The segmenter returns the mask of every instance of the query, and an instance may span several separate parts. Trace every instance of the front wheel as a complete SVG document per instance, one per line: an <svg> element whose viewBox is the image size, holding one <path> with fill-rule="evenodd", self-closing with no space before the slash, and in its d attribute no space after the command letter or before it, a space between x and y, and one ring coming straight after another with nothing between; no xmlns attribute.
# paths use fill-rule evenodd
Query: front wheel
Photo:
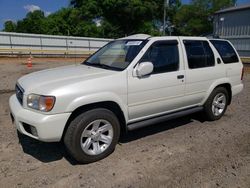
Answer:
<svg viewBox="0 0 250 188"><path fill-rule="evenodd" d="M118 120L114 113L109 110L100 108L101 109L94 109L83 113L76 117L70 124L65 134L64 138L64 142L67 149L74 159L81 163L89 163L94 162L100 160L104 158L113 152L118 141L120 133L120 125Z"/></svg>
<svg viewBox="0 0 250 188"><path fill-rule="evenodd" d="M209 97L204 106L204 109L206 117L208 120L212 121L220 119L224 114L227 108L228 104L228 99L229 99L228 95L228 91L223 87L218 87L217 89L216 87Z"/></svg>

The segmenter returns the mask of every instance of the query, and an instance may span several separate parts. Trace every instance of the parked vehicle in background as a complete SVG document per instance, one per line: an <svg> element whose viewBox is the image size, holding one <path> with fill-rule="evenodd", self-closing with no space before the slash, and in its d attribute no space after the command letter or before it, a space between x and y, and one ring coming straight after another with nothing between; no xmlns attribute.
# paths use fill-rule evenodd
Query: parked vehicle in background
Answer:
<svg viewBox="0 0 250 188"><path fill-rule="evenodd" d="M231 43L225 40L209 40L203 37L151 37L147 35L135 35L115 40L109 43L87 59L82 64L57 68L38 72L27 75L19 79L16 86L16 94L11 97L9 103L13 121L20 132L32 138L47 142L64 141L66 147L70 154L78 161L82 163L90 163L105 158L114 150L122 131L132 130L196 112L203 111L208 120L217 120L222 117L231 101L233 96L241 92L243 88L242 80L243 74L243 66L237 53Z"/></svg>

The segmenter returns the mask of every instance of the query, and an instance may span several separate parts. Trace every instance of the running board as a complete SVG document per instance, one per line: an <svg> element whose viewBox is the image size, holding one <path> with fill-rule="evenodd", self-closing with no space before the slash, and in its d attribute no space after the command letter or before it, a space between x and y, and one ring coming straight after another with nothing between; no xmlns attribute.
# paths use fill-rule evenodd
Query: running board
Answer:
<svg viewBox="0 0 250 188"><path fill-rule="evenodd" d="M144 127L154 124L160 123L165 121L173 119L187 115L198 112L203 110L203 107L196 107L192 108L189 108L189 109L176 112L153 118L133 123L127 125L128 130L130 131Z"/></svg>

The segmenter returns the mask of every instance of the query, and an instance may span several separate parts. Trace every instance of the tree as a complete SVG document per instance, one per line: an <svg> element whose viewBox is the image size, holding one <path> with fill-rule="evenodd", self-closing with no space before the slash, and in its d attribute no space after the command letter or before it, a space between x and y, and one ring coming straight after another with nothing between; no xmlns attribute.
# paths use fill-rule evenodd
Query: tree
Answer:
<svg viewBox="0 0 250 188"><path fill-rule="evenodd" d="M17 22L16 32L30 33L41 34L46 33L47 29L46 25L45 21L46 22L44 14L44 12L40 10L37 10L33 12L29 12L24 19Z"/></svg>
<svg viewBox="0 0 250 188"><path fill-rule="evenodd" d="M222 8L224 8L232 6L236 1L234 0L192 0L190 4L181 6L178 12L175 14L174 19L174 23L176 26L176 33L180 35L202 35L210 33L212 33L213 25L213 17L214 13Z"/></svg>
<svg viewBox="0 0 250 188"><path fill-rule="evenodd" d="M154 19L154 13L156 13L158 8L161 6L157 4L157 0L154 1L150 0L142 1L144 0L99 0L95 1L91 0L71 0L70 2L71 6L80 10L81 18L90 22L96 19L101 20L101 31L100 35L105 34L116 36L123 36L128 35L139 32L150 32L150 34L155 33L157 29L155 27L152 23Z"/></svg>
<svg viewBox="0 0 250 188"><path fill-rule="evenodd" d="M20 20L16 23L9 21L5 23L4 31L16 32L48 34L57 35L87 36L90 37L100 37L117 38L137 33L146 33L152 35L160 35L163 27L164 0L69 0L69 7L61 9L47 17L45 16L43 11L39 10L33 12L29 12L24 19ZM166 31L170 28L174 28L172 32L175 35L200 35L212 32L213 20L213 16L214 12L232 5L237 1L233 0L191 0L190 4L182 5L180 0L170 0L170 4L166 9L166 18L167 26Z"/></svg>
<svg viewBox="0 0 250 188"><path fill-rule="evenodd" d="M46 20L47 28L47 34L58 35L72 35L72 31L71 28L75 26L71 23L69 21L72 9L68 8L63 8L61 9L55 13L48 16Z"/></svg>
<svg viewBox="0 0 250 188"><path fill-rule="evenodd" d="M122 31L122 36L137 33L139 29L142 32L144 32L144 26L146 22L151 22L154 18L154 13L157 9L157 5L155 1L151 1L147 0L146 1L138 0L103 0L102 3L103 16L108 22L117 27Z"/></svg>
<svg viewBox="0 0 250 188"><path fill-rule="evenodd" d="M212 9L211 7L211 12L212 14L217 11L221 9L230 7L235 5L237 1L235 0L210 0L209 4L210 2Z"/></svg>
<svg viewBox="0 0 250 188"><path fill-rule="evenodd" d="M211 31L212 27L211 23L208 20L208 12L203 9L200 9L200 6L194 5L183 5L180 9L176 14L174 19L174 23L176 26L176 31L178 35L188 35L186 36L193 35L200 35L207 32Z"/></svg>
<svg viewBox="0 0 250 188"><path fill-rule="evenodd" d="M2 31L9 32L15 32L16 30L16 24L12 21L9 20L5 22L4 25L4 30Z"/></svg>

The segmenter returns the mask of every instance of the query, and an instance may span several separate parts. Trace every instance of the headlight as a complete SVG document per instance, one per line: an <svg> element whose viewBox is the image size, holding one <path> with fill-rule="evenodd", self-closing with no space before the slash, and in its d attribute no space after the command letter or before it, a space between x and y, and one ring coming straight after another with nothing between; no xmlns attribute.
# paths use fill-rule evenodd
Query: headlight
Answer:
<svg viewBox="0 0 250 188"><path fill-rule="evenodd" d="M46 112L51 111L54 105L55 101L55 97L51 96L43 96L34 94L30 94L29 96L28 94L27 101L27 106L33 109L34 109Z"/></svg>

